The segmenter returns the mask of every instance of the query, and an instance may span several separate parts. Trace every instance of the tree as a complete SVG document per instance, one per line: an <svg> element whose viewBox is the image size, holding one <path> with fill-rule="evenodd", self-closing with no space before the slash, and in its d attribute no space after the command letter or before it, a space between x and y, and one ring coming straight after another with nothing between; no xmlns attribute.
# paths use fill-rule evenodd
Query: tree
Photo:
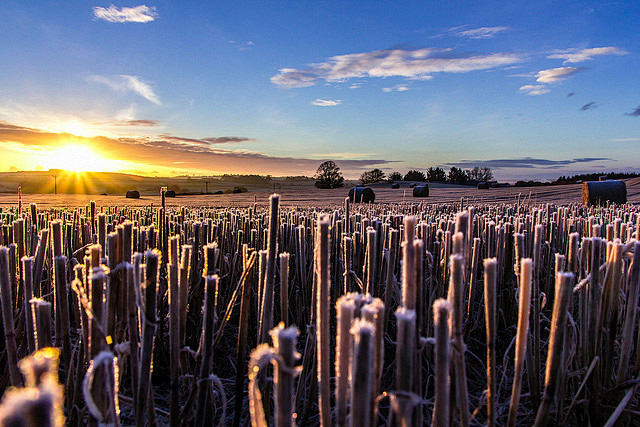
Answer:
<svg viewBox="0 0 640 427"><path fill-rule="evenodd" d="M377 168L370 171L367 171L362 174L359 181L363 184L374 183L380 182L385 180L385 173Z"/></svg>
<svg viewBox="0 0 640 427"><path fill-rule="evenodd" d="M332 161L324 161L318 168L314 177L316 179L315 186L322 189L328 189L342 187L344 182L344 178L340 172L340 168Z"/></svg>
<svg viewBox="0 0 640 427"><path fill-rule="evenodd" d="M451 167L451 168L448 175L448 179L451 183L460 184L465 184L469 179L467 173L460 168L456 167Z"/></svg>
<svg viewBox="0 0 640 427"><path fill-rule="evenodd" d="M404 178L403 177L401 173L396 171L397 172L391 172L393 173L389 174L389 180L394 181L400 181Z"/></svg>
<svg viewBox="0 0 640 427"><path fill-rule="evenodd" d="M405 176L404 177L404 181L426 181L426 177L424 173L420 171L416 170L409 170Z"/></svg>
<svg viewBox="0 0 640 427"><path fill-rule="evenodd" d="M467 171L467 175L468 175L470 180L472 181L485 182L493 180L493 174L491 169L487 167L479 167L477 166L472 169Z"/></svg>
<svg viewBox="0 0 640 427"><path fill-rule="evenodd" d="M427 171L427 180L430 182L443 182L447 180L447 176L445 172L442 168L438 167L430 167Z"/></svg>

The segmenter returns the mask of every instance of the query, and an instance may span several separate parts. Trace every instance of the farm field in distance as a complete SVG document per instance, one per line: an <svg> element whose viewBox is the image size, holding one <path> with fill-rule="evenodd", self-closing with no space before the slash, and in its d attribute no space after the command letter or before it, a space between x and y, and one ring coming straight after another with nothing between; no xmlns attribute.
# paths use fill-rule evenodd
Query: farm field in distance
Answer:
<svg viewBox="0 0 640 427"><path fill-rule="evenodd" d="M400 189L393 189L386 183L366 185L375 191L375 203L412 203L423 202L427 204L459 202L462 197L466 203L504 203L515 202L519 199L533 203L549 203L562 204L582 202L582 184L559 185L540 187L511 187L480 190L473 186L457 185L438 183L429 183L430 195L425 198L414 198L409 183L401 183ZM205 194L181 195L166 199L167 206L182 206L239 207L252 205L255 199L258 204L265 204L269 194L276 192L281 195L281 206L328 207L342 204L350 188L356 185L357 181L346 181L344 187L333 189L316 189L312 180L290 181L274 178L270 185L256 185L210 180L209 192L244 186L249 192L237 194ZM119 183L122 193L105 195L96 194L23 194L23 203L33 202L44 207L49 206L84 206L93 200L100 206L146 206L152 203L156 206L160 203L160 186L167 185L169 190L175 188L170 184L175 184L190 191L204 192L204 185L199 179L158 178L136 177L139 181L137 185L132 186L132 181ZM626 179L628 203L640 203L640 178ZM0 207L17 203L18 197L16 192L2 192L0 196ZM127 199L123 196L127 189L138 189L141 193L140 199Z"/></svg>

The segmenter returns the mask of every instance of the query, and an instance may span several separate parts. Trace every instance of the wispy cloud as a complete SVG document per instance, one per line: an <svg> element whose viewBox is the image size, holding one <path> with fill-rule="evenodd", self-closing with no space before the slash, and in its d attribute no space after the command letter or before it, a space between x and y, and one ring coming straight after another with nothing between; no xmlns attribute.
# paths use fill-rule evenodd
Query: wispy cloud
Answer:
<svg viewBox="0 0 640 427"><path fill-rule="evenodd" d="M580 110L581 111L586 111L597 108L598 106L599 105L595 103L597 102L589 102L581 107Z"/></svg>
<svg viewBox="0 0 640 427"><path fill-rule="evenodd" d="M141 77L128 75L120 75L109 77L97 75L92 75L90 80L107 85L109 87L114 91L123 93L131 91L143 97L149 101L157 105L161 105L161 101L153 89L150 84L146 83Z"/></svg>
<svg viewBox="0 0 640 427"><path fill-rule="evenodd" d="M243 43L237 42L233 40L229 40L228 44L231 44L236 47L238 51L246 51L251 49L254 44L254 42L253 41L249 41L245 43Z"/></svg>
<svg viewBox="0 0 640 427"><path fill-rule="evenodd" d="M497 34L509 30L509 27L501 26L495 27L482 27L456 32L455 35L462 37L467 37L473 39L484 39L493 38Z"/></svg>
<svg viewBox="0 0 640 427"><path fill-rule="evenodd" d="M550 90L544 85L524 85L519 88L519 92L532 96L538 95L542 95L550 92Z"/></svg>
<svg viewBox="0 0 640 427"><path fill-rule="evenodd" d="M343 101L339 100L319 99L317 99L313 101L312 100L311 104L317 106L326 107L337 106L341 104L342 102Z"/></svg>
<svg viewBox="0 0 640 427"><path fill-rule="evenodd" d="M635 138L631 137L633 138L613 138L609 141L614 142L640 142L640 137Z"/></svg>
<svg viewBox="0 0 640 427"><path fill-rule="evenodd" d="M546 57L556 59L563 59L565 60L563 64L583 62L589 60L593 60L595 56L610 55L620 55L618 56L629 54L626 50L617 47L613 47L604 47L580 49L558 50L555 51L550 55Z"/></svg>
<svg viewBox="0 0 640 427"><path fill-rule="evenodd" d="M149 7L145 5L141 5L133 7L125 7L119 8L111 4L108 8L100 7L93 7L94 18L113 23L124 23L128 22L143 23L153 22L158 15L155 11L155 7Z"/></svg>
<svg viewBox="0 0 640 427"><path fill-rule="evenodd" d="M385 92L390 92L395 91L402 92L411 90L405 85L397 85L393 87L386 87L382 89L384 93Z"/></svg>
<svg viewBox="0 0 640 427"><path fill-rule="evenodd" d="M110 124L117 126L136 127L154 127L159 125L159 122L155 120L145 119L132 119L134 120L115 121Z"/></svg>
<svg viewBox="0 0 640 427"><path fill-rule="evenodd" d="M563 160L553 160L527 157L522 158L510 159L476 160L463 160L459 162L445 164L445 166L454 166L462 168L471 168L477 166L486 166L494 169L513 168L524 168L528 169L533 168L554 169L574 164L595 162L596 161L605 161L612 160L611 158L593 157L578 158Z"/></svg>
<svg viewBox="0 0 640 427"><path fill-rule="evenodd" d="M338 82L353 78L372 77L402 77L414 79L428 79L437 73L463 73L480 70L485 70L512 64L519 62L523 59L520 55L507 53L500 53L481 55L454 56L451 49L424 48L415 50L390 49L361 53L333 56L323 63L310 64L306 69L283 68L270 79L272 83L283 88L295 88L311 86L315 85L317 80L324 80L328 82Z"/></svg>
<svg viewBox="0 0 640 427"><path fill-rule="evenodd" d="M631 111L632 112L625 113L625 115L635 117L639 117L640 115L640 106L638 106L638 107Z"/></svg>
<svg viewBox="0 0 640 427"><path fill-rule="evenodd" d="M575 74L576 73L585 69L584 67L560 67L558 68L548 69L539 71L536 75L537 79L536 78L537 82L544 83L554 83L559 82Z"/></svg>

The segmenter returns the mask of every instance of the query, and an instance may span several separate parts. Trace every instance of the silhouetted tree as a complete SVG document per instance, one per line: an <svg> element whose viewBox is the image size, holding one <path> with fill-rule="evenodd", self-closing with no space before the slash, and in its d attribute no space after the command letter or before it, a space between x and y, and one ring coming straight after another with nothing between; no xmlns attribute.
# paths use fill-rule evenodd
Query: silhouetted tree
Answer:
<svg viewBox="0 0 640 427"><path fill-rule="evenodd" d="M451 167L449 171L448 178L448 179L451 183L460 184L465 184L469 179L467 173L460 168L456 167Z"/></svg>
<svg viewBox="0 0 640 427"><path fill-rule="evenodd" d="M393 173L389 174L389 180L394 181L400 181L404 178L403 177L401 173L396 171L397 172L391 172Z"/></svg>
<svg viewBox="0 0 640 427"><path fill-rule="evenodd" d="M344 182L344 178L340 172L340 168L332 161L324 161L318 168L314 177L316 180L315 185L317 188L326 189L342 187Z"/></svg>
<svg viewBox="0 0 640 427"><path fill-rule="evenodd" d="M479 167L477 166L472 169L467 171L468 178L472 181L485 182L493 180L493 174L491 169L487 167Z"/></svg>
<svg viewBox="0 0 640 427"><path fill-rule="evenodd" d="M420 171L416 170L410 170L406 173L404 177L404 181L426 181L426 177L424 173Z"/></svg>
<svg viewBox="0 0 640 427"><path fill-rule="evenodd" d="M445 171L442 168L438 167L430 167L427 171L426 176L427 174L427 180L430 182L444 182L447 180L447 176Z"/></svg>
<svg viewBox="0 0 640 427"><path fill-rule="evenodd" d="M380 182L385 180L385 173L377 168L370 171L367 171L362 174L359 181L363 184L374 183Z"/></svg>

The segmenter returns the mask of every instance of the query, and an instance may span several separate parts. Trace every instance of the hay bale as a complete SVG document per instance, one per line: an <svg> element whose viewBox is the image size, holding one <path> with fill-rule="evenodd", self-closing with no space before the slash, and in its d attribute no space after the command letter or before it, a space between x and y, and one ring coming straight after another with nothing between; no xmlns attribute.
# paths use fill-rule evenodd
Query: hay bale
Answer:
<svg viewBox="0 0 640 427"><path fill-rule="evenodd" d="M218 190L214 192L211 194L218 195L223 194L225 193L221 190Z"/></svg>
<svg viewBox="0 0 640 427"><path fill-rule="evenodd" d="M491 188L488 182L481 182L477 184L477 189L482 190Z"/></svg>
<svg viewBox="0 0 640 427"><path fill-rule="evenodd" d="M398 189L400 188L400 184L398 183L392 183L391 186L392 189Z"/></svg>
<svg viewBox="0 0 640 427"><path fill-rule="evenodd" d="M348 197L352 203L373 203L375 199L375 194L371 188L361 187L354 187L349 190Z"/></svg>
<svg viewBox="0 0 640 427"><path fill-rule="evenodd" d="M413 197L428 197L429 195L429 188L427 184L422 184L424 185L416 185L413 189Z"/></svg>
<svg viewBox="0 0 640 427"><path fill-rule="evenodd" d="M583 204L588 205L600 206L604 205L608 202L619 204L623 204L627 202L627 191L625 182L614 180L608 180L606 181L593 181L583 182L582 192L583 200Z"/></svg>
<svg viewBox="0 0 640 427"><path fill-rule="evenodd" d="M126 192L126 198L133 199L138 199L140 198L140 194L139 191L135 190L130 190Z"/></svg>
<svg viewBox="0 0 640 427"><path fill-rule="evenodd" d="M176 196L176 192L173 190L167 190L165 193L165 197L168 198L175 198Z"/></svg>

